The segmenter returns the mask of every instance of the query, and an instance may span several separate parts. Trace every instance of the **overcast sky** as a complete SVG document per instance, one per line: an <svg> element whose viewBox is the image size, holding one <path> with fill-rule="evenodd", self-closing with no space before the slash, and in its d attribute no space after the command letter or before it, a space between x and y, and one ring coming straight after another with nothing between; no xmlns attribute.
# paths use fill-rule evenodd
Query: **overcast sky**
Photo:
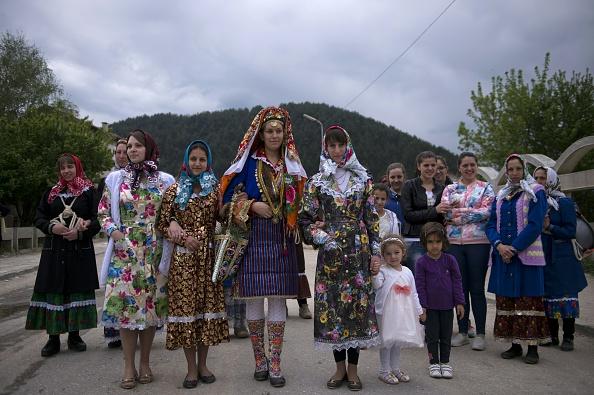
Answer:
<svg viewBox="0 0 594 395"><path fill-rule="evenodd" d="M344 107L410 44L452 0L410 1L399 0L203 1L44 1L17 0L0 2L0 25L2 30L21 33L39 48L60 81L69 99L97 125L143 114L166 112L185 114L259 105L309 101ZM458 0L408 53L363 95L348 108L450 149L457 150L457 127L471 105L470 92L480 81L490 86L490 78L512 68L520 68L531 73L534 66L542 66L546 51L552 52L552 70L583 71L594 66L594 0L555 1L549 0Z"/></svg>

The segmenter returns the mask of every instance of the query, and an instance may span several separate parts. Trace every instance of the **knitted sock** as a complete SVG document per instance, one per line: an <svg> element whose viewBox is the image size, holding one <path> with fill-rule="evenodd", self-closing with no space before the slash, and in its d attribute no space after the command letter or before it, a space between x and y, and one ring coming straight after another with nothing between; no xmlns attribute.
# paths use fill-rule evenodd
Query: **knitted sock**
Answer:
<svg viewBox="0 0 594 395"><path fill-rule="evenodd" d="M268 331L269 345L270 365L269 369L269 373L271 377L282 377L280 365L281 363L281 355L284 337L285 321L269 321L267 324Z"/></svg>
<svg viewBox="0 0 594 395"><path fill-rule="evenodd" d="M261 372L267 370L267 361L264 346L264 319L260 319L258 320L248 320L248 327L254 355L256 367L256 372Z"/></svg>

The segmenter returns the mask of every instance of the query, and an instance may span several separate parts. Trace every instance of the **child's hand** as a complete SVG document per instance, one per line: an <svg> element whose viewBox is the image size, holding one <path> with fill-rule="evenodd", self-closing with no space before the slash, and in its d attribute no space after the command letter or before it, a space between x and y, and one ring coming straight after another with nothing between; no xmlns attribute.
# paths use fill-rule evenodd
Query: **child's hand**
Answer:
<svg viewBox="0 0 594 395"><path fill-rule="evenodd" d="M380 262L380 258L377 256L372 256L371 258L370 271L372 275L377 275L379 272L380 267L381 263Z"/></svg>
<svg viewBox="0 0 594 395"><path fill-rule="evenodd" d="M419 316L419 318L421 322L425 322L427 317L425 309L423 309L423 313Z"/></svg>
<svg viewBox="0 0 594 395"><path fill-rule="evenodd" d="M460 304L456 306L456 310L458 319L461 319L464 315L464 305Z"/></svg>

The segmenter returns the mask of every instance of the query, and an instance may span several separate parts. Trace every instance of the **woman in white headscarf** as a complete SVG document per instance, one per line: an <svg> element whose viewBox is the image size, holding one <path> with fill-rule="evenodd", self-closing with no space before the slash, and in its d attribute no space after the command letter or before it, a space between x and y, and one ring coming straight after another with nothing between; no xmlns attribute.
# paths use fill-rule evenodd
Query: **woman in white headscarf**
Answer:
<svg viewBox="0 0 594 395"><path fill-rule="evenodd" d="M551 334L551 341L544 345L559 345L559 319L563 319L563 340L561 344L561 350L570 352L574 348L573 344L575 328L575 318L579 318L579 308L578 293L588 285L581 264L577 259L573 251L572 240L575 236L576 230L576 212L574 202L560 191L560 184L558 175L551 167L536 167L534 177L537 182L545 187L548 205L548 213L544 220L542 240L546 263L544 272L545 295L544 300L545 310Z"/></svg>

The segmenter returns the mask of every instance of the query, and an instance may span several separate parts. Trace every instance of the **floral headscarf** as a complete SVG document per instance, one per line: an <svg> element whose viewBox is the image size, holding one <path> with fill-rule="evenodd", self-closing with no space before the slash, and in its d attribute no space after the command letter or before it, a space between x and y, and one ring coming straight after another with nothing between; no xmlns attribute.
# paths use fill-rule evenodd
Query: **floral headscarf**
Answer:
<svg viewBox="0 0 594 395"><path fill-rule="evenodd" d="M343 132L347 139L346 149L343 158L340 163L334 162L327 150L326 142L322 140L322 152L319 169L323 176L327 178L335 174L337 168L342 168L351 172L355 176L359 178L361 182L365 183L370 178L365 168L360 163L357 158L352 145L350 136L346 130L340 126L336 125L326 128L325 135L331 130L337 129Z"/></svg>
<svg viewBox="0 0 594 395"><path fill-rule="evenodd" d="M86 177L81 161L75 154L65 153L59 157L67 156L71 158L75 165L76 170L76 174L73 180L67 181L63 178L59 168L58 171L58 181L52 188L48 196L48 203L52 203L55 198L66 188L74 196L80 196L85 190L94 185L92 181Z"/></svg>
<svg viewBox="0 0 594 395"><path fill-rule="evenodd" d="M134 129L128 137L128 141L134 132L139 132L143 134L145 141L145 160L138 163L133 163L129 161L128 165L124 168L131 178L131 189L134 190L138 189L140 182L140 176L144 173L150 183L156 183L158 180L157 169L158 171L159 151L158 146L150 134L140 129Z"/></svg>
<svg viewBox="0 0 594 395"><path fill-rule="evenodd" d="M566 196L560 189L560 181L558 176L555 170L549 167L543 166L539 166L534 170L533 175L539 170L544 170L547 176L545 187L545 192L547 196L547 203L551 206L558 211L559 207L558 199Z"/></svg>
<svg viewBox="0 0 594 395"><path fill-rule="evenodd" d="M204 141L200 140L196 140L189 144L185 151L183 162L178 181L178 184L175 201L181 210L185 210L189 200L193 192L193 185L199 182L201 189L199 196L205 196L211 193L217 183L217 179L213 172L211 167L212 163L212 155L209 145ZM196 148L201 148L207 153L207 169L198 175L193 175L190 169L189 160L190 153Z"/></svg>
<svg viewBox="0 0 594 395"><path fill-rule="evenodd" d="M284 206L285 215L287 219L287 225L290 230L295 230L297 222L297 216L307 175L301 163L294 139L292 129L292 124L289 114L285 109L277 107L266 107L259 111L252 121L239 146L237 154L231 165L221 178L220 191L222 197L234 176L242 171L249 155L261 147L263 142L258 138L258 134L266 122L272 120L277 120L283 122L285 135L282 149L284 153L285 177L285 195L286 203Z"/></svg>
<svg viewBox="0 0 594 395"><path fill-rule="evenodd" d="M519 154L511 154L506 158L504 166L506 173L507 181L505 185L499 191L497 195L497 199L501 199L514 194L519 190L524 191L534 202L538 201L532 186L537 183L529 173L524 161ZM518 159L522 165L524 170L523 179L518 183L512 183L511 179L507 175L507 166L508 162L513 159Z"/></svg>

